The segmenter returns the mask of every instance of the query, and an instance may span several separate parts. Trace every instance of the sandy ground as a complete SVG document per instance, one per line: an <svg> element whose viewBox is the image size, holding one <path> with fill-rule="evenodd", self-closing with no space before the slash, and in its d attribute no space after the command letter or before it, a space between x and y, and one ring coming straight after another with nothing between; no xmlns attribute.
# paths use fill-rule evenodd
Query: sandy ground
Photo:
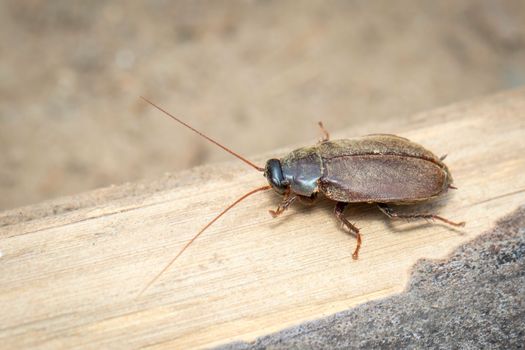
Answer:
<svg viewBox="0 0 525 350"><path fill-rule="evenodd" d="M162 116L139 99L140 94L147 96L243 154L250 155L268 151L288 144L314 142L319 136L315 122L322 119L330 130L352 126L364 120L375 120L379 123L386 118L398 118L463 99L525 84L525 1L379 1L369 2L347 1L177 1L124 2L120 1L2 1L0 8L0 209L12 208L63 195L144 178L158 178L163 174L205 163L228 159L228 155Z"/></svg>

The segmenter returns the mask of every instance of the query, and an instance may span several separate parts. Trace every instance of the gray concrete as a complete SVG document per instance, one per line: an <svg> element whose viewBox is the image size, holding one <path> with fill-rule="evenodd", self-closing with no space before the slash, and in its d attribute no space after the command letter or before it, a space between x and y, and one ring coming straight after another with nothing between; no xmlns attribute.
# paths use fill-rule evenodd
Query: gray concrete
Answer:
<svg viewBox="0 0 525 350"><path fill-rule="evenodd" d="M514 213L501 221L493 230L482 235L472 242L459 248L445 261L434 261L422 260L416 265L407 291L400 295L368 303L323 319L311 322L257 339L254 343L232 343L220 349L248 349L363 348L401 349L413 348L476 349L525 349L525 205Z"/></svg>

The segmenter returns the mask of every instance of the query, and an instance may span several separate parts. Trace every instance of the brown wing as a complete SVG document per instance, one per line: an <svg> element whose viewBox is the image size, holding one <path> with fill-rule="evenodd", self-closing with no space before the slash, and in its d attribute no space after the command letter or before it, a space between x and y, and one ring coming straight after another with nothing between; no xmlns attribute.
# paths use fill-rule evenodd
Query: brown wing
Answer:
<svg viewBox="0 0 525 350"><path fill-rule="evenodd" d="M420 145L405 138L394 135L386 134L375 134L349 139L336 140L322 143L318 147L323 158L330 158L345 155L385 154L392 154L404 156L416 157L426 159L444 166L438 157Z"/></svg>
<svg viewBox="0 0 525 350"><path fill-rule="evenodd" d="M420 201L436 196L443 192L451 182L451 178L445 165L432 153L420 146L405 139L391 135L372 135L363 138L350 140L342 140L321 144L321 153L323 164L323 175L319 183L319 188L329 199L345 202L394 202L399 203Z"/></svg>

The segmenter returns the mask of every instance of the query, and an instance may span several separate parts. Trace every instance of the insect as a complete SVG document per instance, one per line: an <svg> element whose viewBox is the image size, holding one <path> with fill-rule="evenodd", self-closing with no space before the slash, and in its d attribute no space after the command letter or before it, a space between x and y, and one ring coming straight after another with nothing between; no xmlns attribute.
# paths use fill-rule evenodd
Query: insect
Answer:
<svg viewBox="0 0 525 350"><path fill-rule="evenodd" d="M444 193L450 188L455 189L450 171L443 162L445 156L439 158L421 146L402 137L388 134L375 134L356 138L330 141L329 134L320 121L319 123L323 136L316 145L299 148L280 159L269 159L263 169L240 155L200 132L147 99L142 97L148 103L176 121L263 173L269 184L246 193L231 204L200 230L142 290L139 296L156 281L203 232L230 209L247 197L255 193L272 189L283 197L277 209L268 211L274 218L279 216L296 200L309 204L314 203L320 193L329 199L335 201L334 214L344 229L355 236L357 241L356 247L352 255L353 259L357 259L362 242L360 230L344 217L344 210L351 203L369 203L376 204L379 210L390 218L438 220L452 226L464 226L465 222L454 222L434 214L406 214L396 212L389 204L413 204L434 198Z"/></svg>

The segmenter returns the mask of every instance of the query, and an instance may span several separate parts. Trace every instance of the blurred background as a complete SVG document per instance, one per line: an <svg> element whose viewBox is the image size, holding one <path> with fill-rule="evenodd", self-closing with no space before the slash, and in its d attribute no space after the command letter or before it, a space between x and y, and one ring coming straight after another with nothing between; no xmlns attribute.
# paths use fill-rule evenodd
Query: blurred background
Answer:
<svg viewBox="0 0 525 350"><path fill-rule="evenodd" d="M432 1L235 1L80 1L0 0L0 209L13 208L60 196L139 179L156 179L164 174L206 163L221 161L232 158L146 105L138 96L146 96L242 154L253 155L292 144L314 142L320 136L315 122L322 119L329 130L348 128L359 123L406 117L415 113L469 98L525 84L525 1L455 0Z"/></svg>

